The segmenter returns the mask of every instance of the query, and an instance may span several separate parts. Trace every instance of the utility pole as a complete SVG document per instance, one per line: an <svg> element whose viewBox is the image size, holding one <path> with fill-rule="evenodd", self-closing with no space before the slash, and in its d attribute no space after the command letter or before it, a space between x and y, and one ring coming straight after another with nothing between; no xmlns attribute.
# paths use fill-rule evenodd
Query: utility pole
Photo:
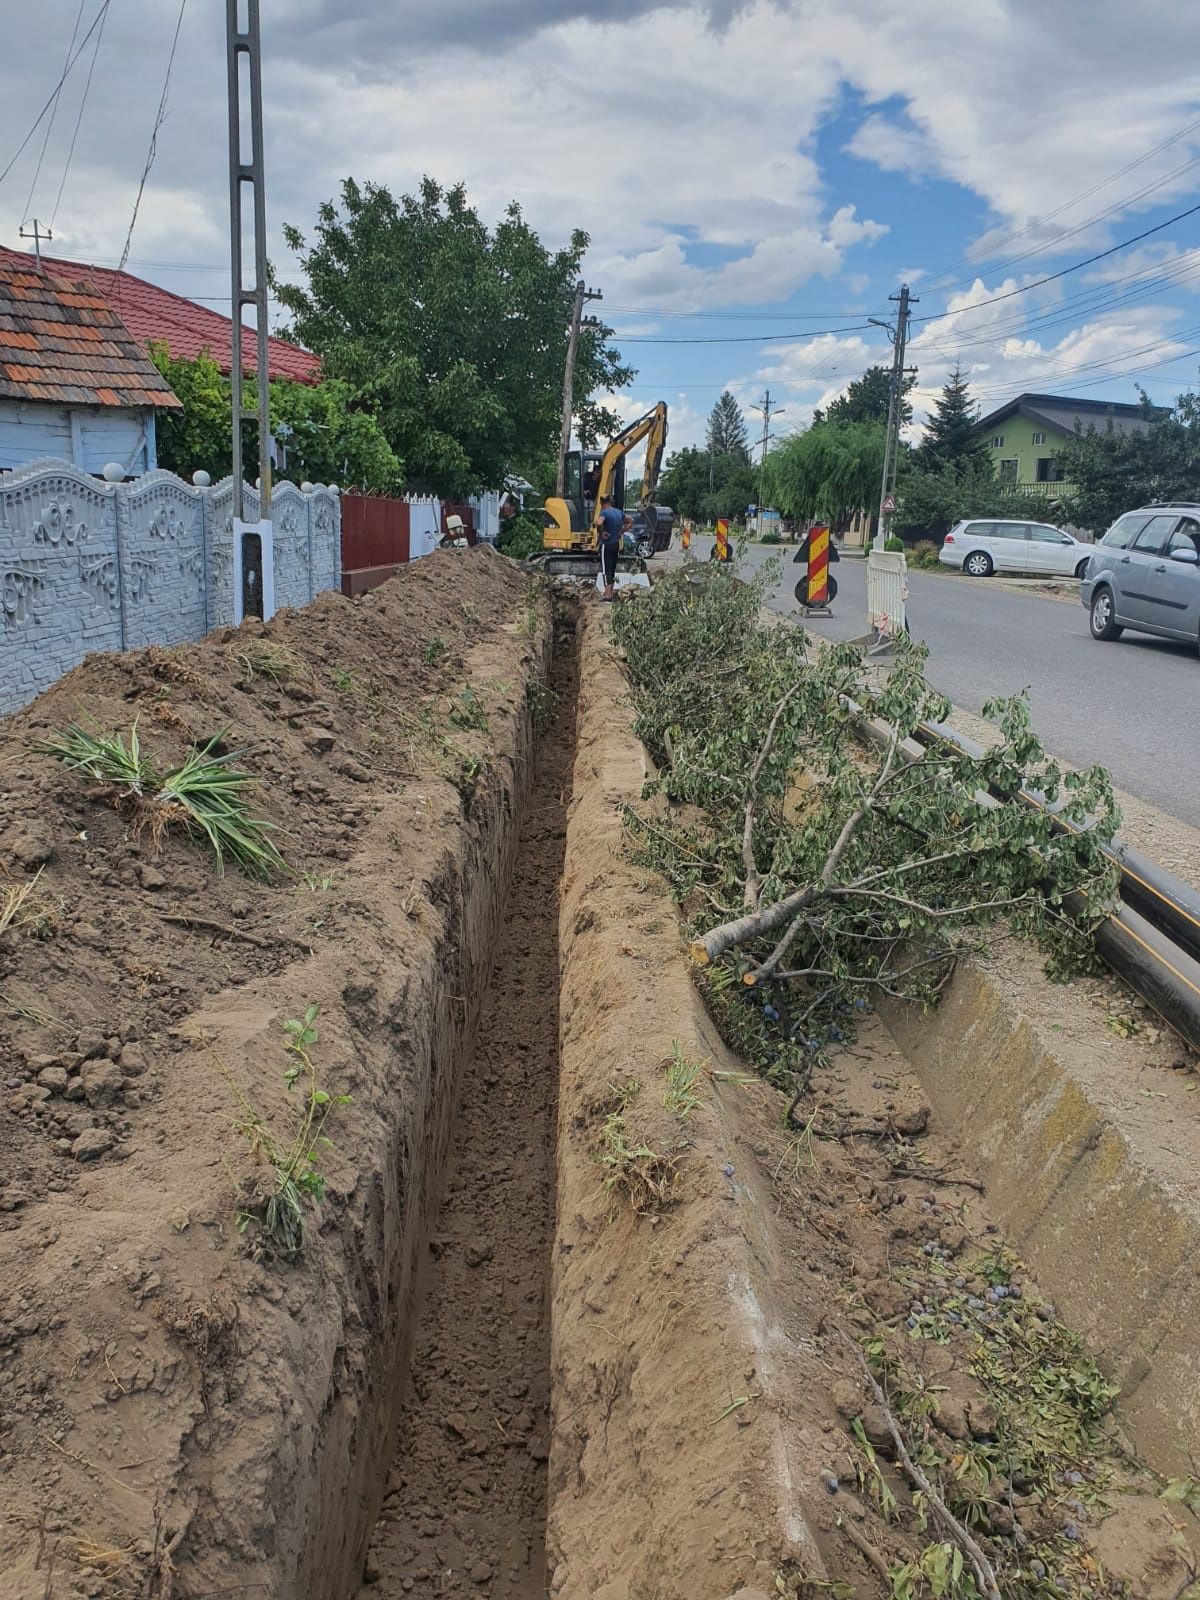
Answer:
<svg viewBox="0 0 1200 1600"><path fill-rule="evenodd" d="M235 589L240 575L241 604L244 614L271 615L268 606L273 600L273 578L262 532L269 532L272 477L269 394L268 295L261 64L260 0L226 0L227 14L230 228L232 307L231 345L233 512L235 523ZM242 422L242 313L245 306L255 307L257 342L257 399L260 502L259 520L266 528L248 529L244 521ZM245 284L243 257L243 189L248 184L252 188L253 281L250 287ZM248 80L249 148L244 150L242 124L243 60Z"/></svg>
<svg viewBox="0 0 1200 1600"><path fill-rule="evenodd" d="M904 364L911 304L920 303L911 297L907 284L903 284L899 293L888 297L900 304L895 327L873 318L869 319L874 325L884 327L893 337L893 354L879 514L874 548L880 552L884 549L890 529L890 522L894 509L894 494L898 456L899 431L902 419L904 380L914 368L906 370Z"/></svg>
<svg viewBox="0 0 1200 1600"><path fill-rule="evenodd" d="M19 238L24 239L32 238L35 246L35 255L38 269L42 270L41 241L51 242L53 235L49 228L41 233L39 220L34 217L31 231L27 232L23 224L19 229Z"/></svg>
<svg viewBox="0 0 1200 1600"><path fill-rule="evenodd" d="M574 372L584 303L603 299L602 292L588 290L581 279L577 284L573 304L564 377L562 422L556 480L556 493L561 499L565 486L565 459L569 449L573 410Z"/></svg>
<svg viewBox="0 0 1200 1600"><path fill-rule="evenodd" d="M772 415L778 416L784 414L784 407L773 406L769 388L765 392L764 400L761 405L752 405L749 409L761 412L763 416L763 431L761 443L761 455L758 480L758 500L757 513L758 533L762 532L762 512L763 486L765 462L770 436L770 423Z"/></svg>

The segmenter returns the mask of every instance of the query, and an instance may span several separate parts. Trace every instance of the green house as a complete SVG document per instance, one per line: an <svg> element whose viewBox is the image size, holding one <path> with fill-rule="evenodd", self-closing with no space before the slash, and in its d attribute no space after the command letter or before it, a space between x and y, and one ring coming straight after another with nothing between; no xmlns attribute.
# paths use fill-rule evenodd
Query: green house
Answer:
<svg viewBox="0 0 1200 1600"><path fill-rule="evenodd" d="M1133 404L1026 392L979 420L975 431L987 440L996 475L1007 486L1055 500L1073 487L1063 481L1056 448L1078 431L1113 429L1121 433L1144 429L1149 423L1142 404Z"/></svg>

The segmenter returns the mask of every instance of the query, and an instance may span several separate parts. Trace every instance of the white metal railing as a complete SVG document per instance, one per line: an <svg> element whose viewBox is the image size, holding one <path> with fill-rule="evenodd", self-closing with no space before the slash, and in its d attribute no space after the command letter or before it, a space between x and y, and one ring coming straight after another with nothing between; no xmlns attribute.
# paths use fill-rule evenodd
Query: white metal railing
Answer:
<svg viewBox="0 0 1200 1600"><path fill-rule="evenodd" d="M870 629L882 637L894 637L905 632L905 603L907 598L906 561L903 552L871 550L868 557L868 600Z"/></svg>

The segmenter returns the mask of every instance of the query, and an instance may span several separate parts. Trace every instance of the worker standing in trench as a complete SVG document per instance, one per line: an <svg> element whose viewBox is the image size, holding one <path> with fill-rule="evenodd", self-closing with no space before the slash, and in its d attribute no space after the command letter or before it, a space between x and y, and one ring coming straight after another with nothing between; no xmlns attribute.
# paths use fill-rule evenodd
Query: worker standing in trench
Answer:
<svg viewBox="0 0 1200 1600"><path fill-rule="evenodd" d="M611 602L614 598L615 575L622 534L632 527L632 519L615 507L611 496L602 496L600 503L601 507L597 522L604 586L602 599Z"/></svg>

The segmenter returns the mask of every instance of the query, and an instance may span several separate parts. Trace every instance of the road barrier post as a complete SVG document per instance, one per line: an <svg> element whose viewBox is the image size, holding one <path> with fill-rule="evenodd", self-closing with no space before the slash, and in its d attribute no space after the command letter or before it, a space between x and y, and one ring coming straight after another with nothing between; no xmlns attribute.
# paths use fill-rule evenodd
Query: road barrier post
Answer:
<svg viewBox="0 0 1200 1600"><path fill-rule="evenodd" d="M868 597L869 625L877 645L883 646L906 631L905 604L907 596L906 561L903 552L872 549L868 556Z"/></svg>

